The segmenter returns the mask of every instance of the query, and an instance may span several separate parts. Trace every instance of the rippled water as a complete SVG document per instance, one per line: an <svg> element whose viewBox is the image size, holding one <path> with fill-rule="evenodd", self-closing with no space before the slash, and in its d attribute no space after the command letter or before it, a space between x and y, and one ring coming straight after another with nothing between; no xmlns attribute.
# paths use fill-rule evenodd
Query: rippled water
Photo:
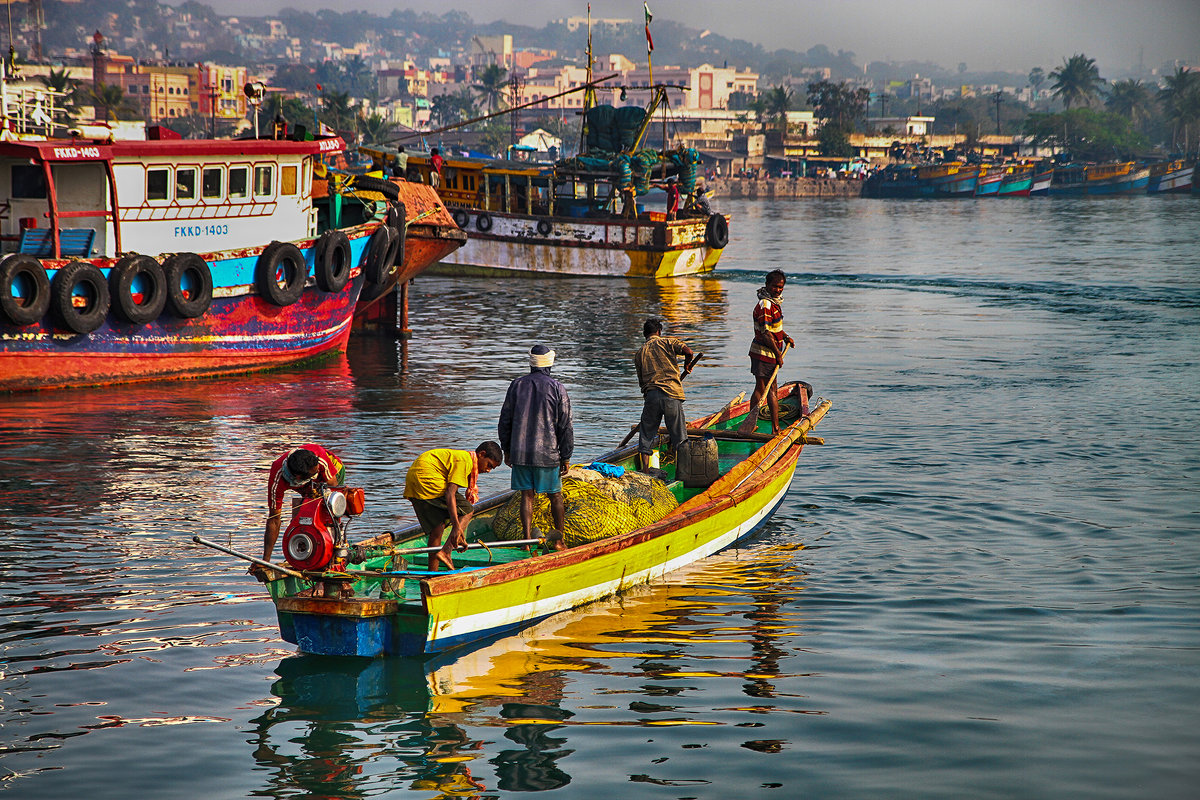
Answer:
<svg viewBox="0 0 1200 800"><path fill-rule="evenodd" d="M1200 780L1200 500L1200 406L1200 201L1151 197L933 202L858 200L731 205L733 241L715 277L661 282L419 279L414 288L411 344L357 340L348 356L311 368L256 376L0 398L0 727L0 789L15 797L491 797L543 790L560 797L738 798L743 797L1193 797ZM346 459L352 482L367 488L368 513L352 536L411 521L400 491L407 464L428 446L470 446L492 436L502 394L532 341L551 343L576 407L579 458L611 448L641 410L631 360L645 315L661 312L705 358L687 382L692 417L748 388L748 313L764 270L787 270L787 327L801 345L782 377L809 379L835 406L818 430L828 445L806 448L791 492L766 532L746 548L701 562L661 583L557 618L455 660L431 663L303 658L278 639L271 605L237 562L188 543L196 533L254 552L260 539L266 465L291 442L321 440ZM506 470L482 477L484 493L506 487Z"/></svg>

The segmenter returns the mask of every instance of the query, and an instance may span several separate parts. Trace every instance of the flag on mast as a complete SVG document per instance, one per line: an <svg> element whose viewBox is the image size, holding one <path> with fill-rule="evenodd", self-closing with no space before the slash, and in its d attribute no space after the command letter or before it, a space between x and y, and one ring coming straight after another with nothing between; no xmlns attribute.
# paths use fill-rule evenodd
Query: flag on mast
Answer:
<svg viewBox="0 0 1200 800"><path fill-rule="evenodd" d="M647 50L648 54L653 51L654 46L650 30L650 24L652 20L652 13L648 6L648 2L644 2L645 16L645 32L647 43Z"/></svg>

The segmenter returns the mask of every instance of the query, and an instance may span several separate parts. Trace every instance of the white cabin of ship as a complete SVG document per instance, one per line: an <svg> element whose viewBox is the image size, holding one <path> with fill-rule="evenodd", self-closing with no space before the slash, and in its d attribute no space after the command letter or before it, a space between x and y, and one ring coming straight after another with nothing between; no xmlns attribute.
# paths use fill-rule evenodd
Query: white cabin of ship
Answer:
<svg viewBox="0 0 1200 800"><path fill-rule="evenodd" d="M287 241L316 237L317 219L312 200L313 173L319 152L336 152L344 148L340 139L312 142L191 140L89 144L69 142L15 143L0 145L0 241L4 252L16 252L32 237L23 235L30 228L66 231L94 231L89 253L62 251L62 257L116 257L119 253L136 252L152 255L180 252L210 253L261 246L273 240Z"/></svg>

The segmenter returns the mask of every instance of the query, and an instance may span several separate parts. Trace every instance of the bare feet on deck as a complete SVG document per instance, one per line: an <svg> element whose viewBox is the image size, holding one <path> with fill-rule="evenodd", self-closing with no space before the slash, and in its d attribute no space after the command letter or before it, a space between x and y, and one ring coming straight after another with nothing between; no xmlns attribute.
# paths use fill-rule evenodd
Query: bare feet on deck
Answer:
<svg viewBox="0 0 1200 800"><path fill-rule="evenodd" d="M437 570L442 566L451 571L455 569L452 559L448 551L444 549L430 554L429 561L429 570Z"/></svg>

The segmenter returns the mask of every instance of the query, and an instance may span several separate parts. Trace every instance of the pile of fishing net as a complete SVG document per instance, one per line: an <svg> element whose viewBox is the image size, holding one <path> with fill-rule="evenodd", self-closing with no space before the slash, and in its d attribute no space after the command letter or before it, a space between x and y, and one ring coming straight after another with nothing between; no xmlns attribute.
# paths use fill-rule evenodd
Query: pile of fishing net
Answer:
<svg viewBox="0 0 1200 800"><path fill-rule="evenodd" d="M678 501L663 482L642 473L627 470L619 477L606 477L599 472L574 466L561 481L565 515L564 538L568 546L575 546L626 533L656 522L678 506ZM496 514L493 521L493 531L497 539L511 541L523 538L520 516L521 492L515 492L513 496ZM547 495L536 495L531 524L543 534L555 529Z"/></svg>

